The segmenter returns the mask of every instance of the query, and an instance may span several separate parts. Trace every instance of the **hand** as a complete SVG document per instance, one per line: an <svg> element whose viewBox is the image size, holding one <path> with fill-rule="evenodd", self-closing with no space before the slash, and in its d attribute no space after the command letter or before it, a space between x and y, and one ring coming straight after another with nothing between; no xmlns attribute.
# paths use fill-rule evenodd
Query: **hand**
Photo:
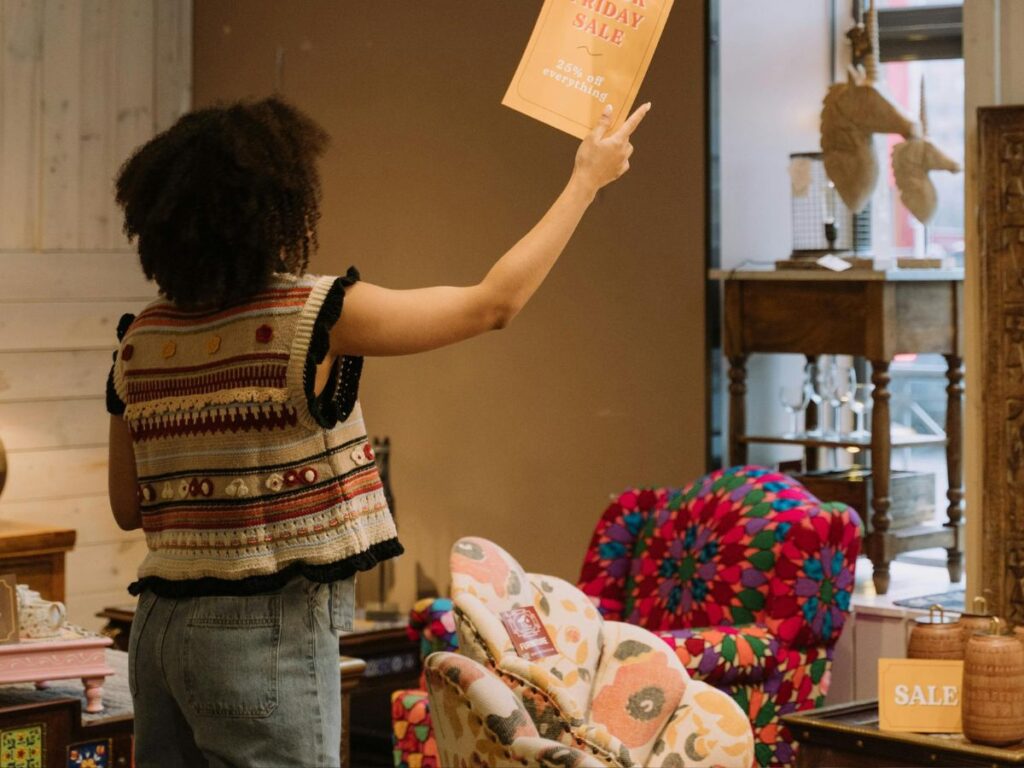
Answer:
<svg viewBox="0 0 1024 768"><path fill-rule="evenodd" d="M629 139L652 106L649 102L641 106L612 134L607 133L610 126L612 109L611 105L606 107L593 130L581 143L575 158L574 177L594 193L601 188L623 175L629 168L629 159L634 149Z"/></svg>

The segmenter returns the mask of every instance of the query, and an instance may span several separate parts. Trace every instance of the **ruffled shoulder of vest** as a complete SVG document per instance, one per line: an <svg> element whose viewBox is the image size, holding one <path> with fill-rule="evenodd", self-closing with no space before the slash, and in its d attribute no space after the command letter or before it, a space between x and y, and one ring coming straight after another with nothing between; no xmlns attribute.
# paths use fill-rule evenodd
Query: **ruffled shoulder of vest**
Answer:
<svg viewBox="0 0 1024 768"><path fill-rule="evenodd" d="M328 276L318 278L312 289L298 321L289 364L288 383L293 402L303 422L310 427L332 428L349 418L356 405L363 361L361 356L342 356L336 360L327 383L320 395L315 392L317 366L324 361L330 349L330 331L340 318L343 310L346 289L361 279L358 270L351 266L344 276Z"/></svg>
<svg viewBox="0 0 1024 768"><path fill-rule="evenodd" d="M106 407L109 414L117 416L123 416L126 409L121 383L119 360L121 353L120 347L113 354L113 361L106 381ZM135 319L135 314L125 312L119 320L116 331L117 342L122 342L130 326Z"/></svg>
<svg viewBox="0 0 1024 768"><path fill-rule="evenodd" d="M133 421L158 422L204 419L213 411L218 419L284 410L309 429L331 428L347 419L355 410L362 364L361 357L343 357L334 362L327 385L319 394L315 393L317 368L327 357L330 347L330 331L342 314L346 289L360 279L354 266L341 276L275 274L264 288L241 303L206 309L183 309L162 297L150 303L136 317L125 316L117 328L121 343L107 382L108 409Z"/></svg>

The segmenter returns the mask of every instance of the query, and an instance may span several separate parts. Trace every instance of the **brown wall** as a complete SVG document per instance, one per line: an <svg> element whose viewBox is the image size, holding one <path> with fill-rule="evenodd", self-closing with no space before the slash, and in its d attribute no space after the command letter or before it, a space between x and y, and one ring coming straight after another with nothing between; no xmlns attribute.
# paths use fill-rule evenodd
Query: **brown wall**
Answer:
<svg viewBox="0 0 1024 768"><path fill-rule="evenodd" d="M481 534L506 546L530 569L575 579L594 524L610 494L630 484L683 483L703 472L705 437L703 2L677 0L638 101L652 100L655 108L636 136L632 172L600 195L546 284L510 328L451 348L415 357L369 360L363 377L362 402L371 434L391 436L397 519L408 554L398 562L393 597L406 606L414 596L416 564L446 590L449 545L460 535ZM536 221L567 181L577 141L499 104L542 4L525 0L484 4L478 0L342 2L331 0L203 0L195 5L194 104L281 91L325 125L334 141L324 165L324 214L314 271L336 273L355 263L368 280L396 288L473 282Z"/></svg>

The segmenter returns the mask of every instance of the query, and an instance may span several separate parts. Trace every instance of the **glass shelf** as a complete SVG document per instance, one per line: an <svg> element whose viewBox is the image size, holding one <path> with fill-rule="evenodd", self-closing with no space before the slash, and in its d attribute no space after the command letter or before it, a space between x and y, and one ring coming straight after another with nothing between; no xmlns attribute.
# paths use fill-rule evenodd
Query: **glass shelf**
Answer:
<svg viewBox="0 0 1024 768"><path fill-rule="evenodd" d="M780 436L767 436L753 435L740 437L739 442L747 444L782 444L821 448L860 448L866 450L871 450L871 436L859 437L854 437L850 435L832 436L812 436L803 434L792 437ZM915 434L911 435L895 433L890 437L892 449L921 446L946 444L946 435Z"/></svg>

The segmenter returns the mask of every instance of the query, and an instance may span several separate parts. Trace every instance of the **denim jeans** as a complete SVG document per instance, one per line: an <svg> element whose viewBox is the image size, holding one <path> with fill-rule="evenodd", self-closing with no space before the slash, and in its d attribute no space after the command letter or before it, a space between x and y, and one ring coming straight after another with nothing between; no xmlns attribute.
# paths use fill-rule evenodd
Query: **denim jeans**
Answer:
<svg viewBox="0 0 1024 768"><path fill-rule="evenodd" d="M130 637L129 682L134 704L135 752L138 768L194 768L198 766L259 768L312 767L336 768L340 765L341 713L338 630L350 629L355 606L353 580L322 585L298 576L278 590L251 596L217 596L171 599L147 592L140 596Z"/></svg>

